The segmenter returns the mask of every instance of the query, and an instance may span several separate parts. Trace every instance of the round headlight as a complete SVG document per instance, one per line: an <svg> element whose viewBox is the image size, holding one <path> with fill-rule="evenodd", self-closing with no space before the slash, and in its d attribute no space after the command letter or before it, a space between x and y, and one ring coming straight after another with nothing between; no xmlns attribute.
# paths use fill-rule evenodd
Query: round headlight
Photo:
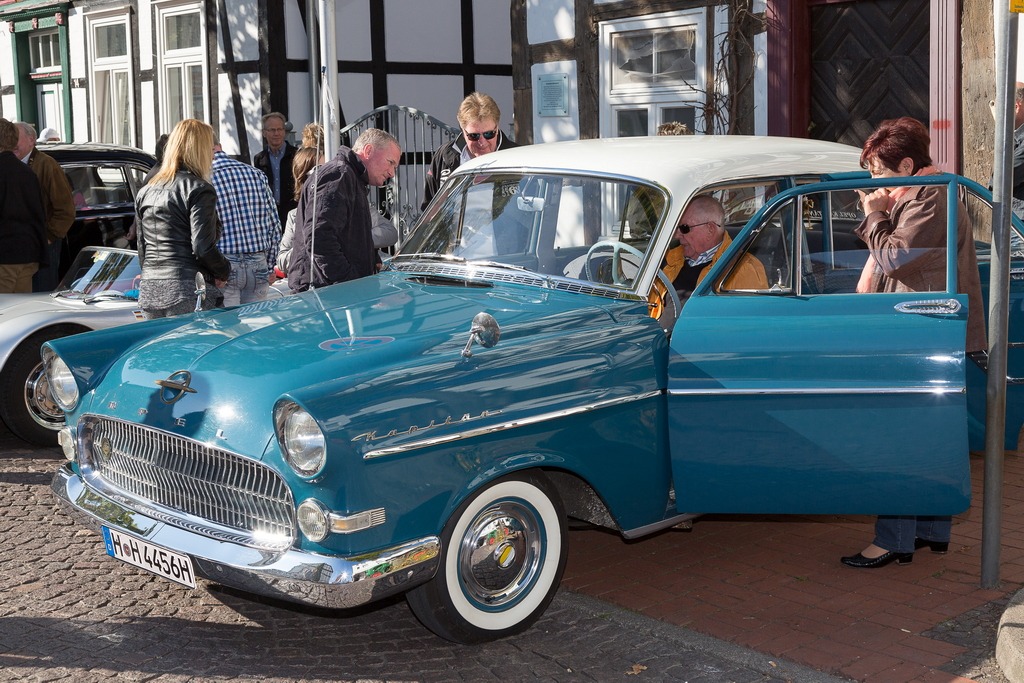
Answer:
<svg viewBox="0 0 1024 683"><path fill-rule="evenodd" d="M278 407L277 423L278 437L285 459L292 468L301 476L310 477L318 473L324 466L326 454L325 438L319 426L310 414L295 404L289 403Z"/></svg>
<svg viewBox="0 0 1024 683"><path fill-rule="evenodd" d="M308 499L299 505L297 511L297 519L300 530L310 541L319 542L325 539L328 534L328 519L327 514L323 506L313 499Z"/></svg>
<svg viewBox="0 0 1024 683"><path fill-rule="evenodd" d="M46 371L52 397L61 409L65 411L71 410L76 406L79 399L79 392L77 384L71 370L61 358L54 355L47 364Z"/></svg>

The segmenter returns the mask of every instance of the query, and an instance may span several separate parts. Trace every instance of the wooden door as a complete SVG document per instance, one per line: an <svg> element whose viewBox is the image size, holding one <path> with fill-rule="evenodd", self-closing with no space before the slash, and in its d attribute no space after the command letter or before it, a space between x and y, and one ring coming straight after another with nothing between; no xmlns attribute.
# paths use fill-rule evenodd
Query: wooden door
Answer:
<svg viewBox="0 0 1024 683"><path fill-rule="evenodd" d="M929 58L930 4L919 0L871 0L858 2L823 2L810 5L810 106L809 137L860 146L881 121L902 116L911 116L927 124L929 120Z"/></svg>

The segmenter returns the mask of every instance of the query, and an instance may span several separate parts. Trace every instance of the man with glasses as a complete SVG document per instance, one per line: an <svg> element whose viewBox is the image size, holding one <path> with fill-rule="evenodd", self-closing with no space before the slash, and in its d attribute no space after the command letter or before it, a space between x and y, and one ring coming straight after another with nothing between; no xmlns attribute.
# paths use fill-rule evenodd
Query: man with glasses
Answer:
<svg viewBox="0 0 1024 683"><path fill-rule="evenodd" d="M282 113L272 112L263 116L262 122L265 145L264 150L256 154L252 164L266 175L276 203L280 224L284 225L288 212L296 207L294 197L294 181L292 175L292 165L296 147L286 141L286 118Z"/></svg>
<svg viewBox="0 0 1024 683"><path fill-rule="evenodd" d="M702 195L693 199L683 213L675 233L679 245L667 253L663 270L674 285L681 299L687 298L728 248L732 240L724 228L725 210L721 203L712 196ZM744 254L725 281L723 288L732 290L747 289L769 289L763 264L750 254Z"/></svg>
<svg viewBox="0 0 1024 683"><path fill-rule="evenodd" d="M478 92L474 92L467 96L461 103L457 113L457 119L462 131L457 138L443 145L434 153L431 167L426 177L423 200L421 210L425 208L451 172L470 159L502 149L518 146L500 131L500 111L495 101L488 95Z"/></svg>

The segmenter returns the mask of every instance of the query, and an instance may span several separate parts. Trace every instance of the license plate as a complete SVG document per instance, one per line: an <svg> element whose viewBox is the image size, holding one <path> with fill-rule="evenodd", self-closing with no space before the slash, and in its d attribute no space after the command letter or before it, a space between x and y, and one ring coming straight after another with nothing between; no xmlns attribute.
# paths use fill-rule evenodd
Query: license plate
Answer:
<svg viewBox="0 0 1024 683"><path fill-rule="evenodd" d="M191 588L196 588L195 575L190 558L106 527L102 528L107 554L115 558Z"/></svg>

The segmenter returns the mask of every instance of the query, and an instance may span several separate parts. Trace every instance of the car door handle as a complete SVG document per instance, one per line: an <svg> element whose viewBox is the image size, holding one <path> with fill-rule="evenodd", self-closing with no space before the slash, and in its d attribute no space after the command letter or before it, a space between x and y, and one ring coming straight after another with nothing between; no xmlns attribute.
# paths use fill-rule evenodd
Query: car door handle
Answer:
<svg viewBox="0 0 1024 683"><path fill-rule="evenodd" d="M943 300L922 300L901 302L894 307L897 312L915 314L944 315L950 315L958 313L961 308L961 304L955 299L947 299Z"/></svg>

